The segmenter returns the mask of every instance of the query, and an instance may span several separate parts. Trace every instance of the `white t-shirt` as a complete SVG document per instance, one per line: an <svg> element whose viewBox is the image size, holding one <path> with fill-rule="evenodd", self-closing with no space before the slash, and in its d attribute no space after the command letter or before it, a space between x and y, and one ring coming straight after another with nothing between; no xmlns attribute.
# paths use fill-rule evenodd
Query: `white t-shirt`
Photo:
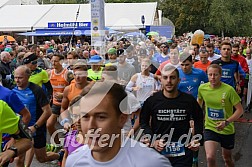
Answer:
<svg viewBox="0 0 252 167"><path fill-rule="evenodd" d="M69 155L66 161L66 167L171 167L171 165L168 159L154 150L154 149L146 147L145 145L141 143L131 139L127 138L128 139L125 145L123 145L115 157L111 160L107 162L101 162L97 161L93 158L91 154L91 150L89 149L88 145L85 145L79 148L73 152Z"/></svg>
<svg viewBox="0 0 252 167"><path fill-rule="evenodd" d="M249 83L252 83L252 59L249 59L251 60L246 59L248 65L249 71Z"/></svg>
<svg viewBox="0 0 252 167"><path fill-rule="evenodd" d="M221 55L215 54L214 52L214 54L211 58L209 55L208 60L212 62L213 61L218 59L221 58Z"/></svg>
<svg viewBox="0 0 252 167"><path fill-rule="evenodd" d="M158 89L158 84L156 80L154 78L153 74L148 75L150 76L144 76L140 74L142 73L137 73L137 75L136 86L140 88L137 92L136 90L136 97L138 101L143 102L150 96L153 94L153 91Z"/></svg>
<svg viewBox="0 0 252 167"><path fill-rule="evenodd" d="M132 65L136 60L132 57L133 58L126 58L125 62L126 61L128 63Z"/></svg>

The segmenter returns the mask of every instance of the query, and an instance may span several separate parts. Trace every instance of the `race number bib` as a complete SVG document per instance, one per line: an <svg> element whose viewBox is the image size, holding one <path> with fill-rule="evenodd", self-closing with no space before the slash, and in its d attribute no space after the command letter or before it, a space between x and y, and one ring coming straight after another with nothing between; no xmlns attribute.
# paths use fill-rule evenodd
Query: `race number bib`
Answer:
<svg viewBox="0 0 252 167"><path fill-rule="evenodd" d="M224 113L223 109L215 109L209 108L207 109L208 113L208 118L214 120L224 120Z"/></svg>
<svg viewBox="0 0 252 167"><path fill-rule="evenodd" d="M181 144L177 142L171 142L171 143L166 145L166 147L161 153L161 154L166 156L167 157L176 157L185 155L185 149L184 145Z"/></svg>

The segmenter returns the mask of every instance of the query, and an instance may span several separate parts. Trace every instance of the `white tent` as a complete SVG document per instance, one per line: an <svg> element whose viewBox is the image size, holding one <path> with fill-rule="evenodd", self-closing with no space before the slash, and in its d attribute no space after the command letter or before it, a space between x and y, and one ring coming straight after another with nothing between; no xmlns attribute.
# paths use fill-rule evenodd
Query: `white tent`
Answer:
<svg viewBox="0 0 252 167"><path fill-rule="evenodd" d="M146 16L145 17L145 25L153 25L154 23L154 19L157 7L157 1L153 3L112 3L106 4L105 9L105 23L107 27L112 27L112 29L120 30L127 29L137 29L143 27L141 20L142 15Z"/></svg>
<svg viewBox="0 0 252 167"><path fill-rule="evenodd" d="M156 12L157 4L156 2L152 3L109 3L105 4L105 27L111 27L116 30L127 29L137 29L142 27L141 16L144 15L146 20L145 25L153 25L155 13ZM76 13L78 9L79 5L77 4L59 4L54 6L38 23L34 25L34 28L46 28L49 22L75 22L76 17ZM80 12L77 21L82 22L90 22L91 19L90 4L80 4Z"/></svg>
<svg viewBox="0 0 252 167"><path fill-rule="evenodd" d="M38 5L39 3L38 4L37 0L0 0L0 8L7 5Z"/></svg>
<svg viewBox="0 0 252 167"><path fill-rule="evenodd" d="M6 5L21 5L21 0L0 0L0 8L1 8Z"/></svg>
<svg viewBox="0 0 252 167"><path fill-rule="evenodd" d="M54 6L52 5L26 5L8 5L6 6L5 6L0 9L1 17L0 27L0 31L29 31L33 30L33 26L42 18L43 18L46 13Z"/></svg>
<svg viewBox="0 0 252 167"><path fill-rule="evenodd" d="M24 5L38 5L39 3L38 4L37 0L21 0L21 4Z"/></svg>
<svg viewBox="0 0 252 167"><path fill-rule="evenodd" d="M44 16L44 17L39 20L34 26L35 29L39 29L48 28L48 23L51 22L75 22L76 20L76 14L78 10L78 9L80 5L79 15L77 21L78 22L90 22L91 18L90 5L88 4L80 4L82 5L74 4L55 4L51 10L47 13ZM42 6L47 6L45 5L39 5Z"/></svg>
<svg viewBox="0 0 252 167"><path fill-rule="evenodd" d="M48 22L75 22L76 20L76 14L79 7L80 6L79 16L77 22L91 22L90 4L52 4L50 5L9 5L5 6L0 9L1 17L0 27L0 31L31 31L37 29L43 29L48 27ZM136 30L142 26L141 20L141 16L144 15L145 17L145 25L153 25L157 6L157 2L153 2L151 3L109 3L105 4L105 26L110 27L116 30L121 30L125 29L130 30Z"/></svg>

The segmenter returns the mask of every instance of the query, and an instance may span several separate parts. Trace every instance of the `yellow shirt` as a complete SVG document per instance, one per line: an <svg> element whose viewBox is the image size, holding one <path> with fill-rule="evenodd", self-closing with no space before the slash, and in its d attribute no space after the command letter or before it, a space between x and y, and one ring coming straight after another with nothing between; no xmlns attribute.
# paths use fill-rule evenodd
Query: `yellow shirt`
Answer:
<svg viewBox="0 0 252 167"><path fill-rule="evenodd" d="M31 82L35 84L40 86L41 88L43 83L47 83L49 81L49 77L47 72L44 70L40 68L38 68L34 71L33 71L29 79L29 82Z"/></svg>
<svg viewBox="0 0 252 167"><path fill-rule="evenodd" d="M20 118L14 112L8 105L7 103L1 100L0 101L0 143L2 143L2 133L15 134L18 130L18 122ZM0 144L0 153L2 149Z"/></svg>

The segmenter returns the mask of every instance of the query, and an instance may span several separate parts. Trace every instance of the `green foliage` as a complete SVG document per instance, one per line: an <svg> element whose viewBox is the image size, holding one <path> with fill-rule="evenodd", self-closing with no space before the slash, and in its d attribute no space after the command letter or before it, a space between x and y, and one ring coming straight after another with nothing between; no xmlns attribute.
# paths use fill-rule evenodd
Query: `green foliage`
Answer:
<svg viewBox="0 0 252 167"><path fill-rule="evenodd" d="M156 0L105 0L106 3L137 3L152 2L156 2Z"/></svg>
<svg viewBox="0 0 252 167"><path fill-rule="evenodd" d="M238 0L160 0L159 4L159 8L163 11L164 16L171 20L174 24L176 28L176 33L181 34L188 31L194 31L198 29L201 29L207 33L220 35L223 33L228 35L237 36L247 36L252 34L252 28L251 24L252 14L250 10L252 7L252 1L250 0L236 1Z"/></svg>

